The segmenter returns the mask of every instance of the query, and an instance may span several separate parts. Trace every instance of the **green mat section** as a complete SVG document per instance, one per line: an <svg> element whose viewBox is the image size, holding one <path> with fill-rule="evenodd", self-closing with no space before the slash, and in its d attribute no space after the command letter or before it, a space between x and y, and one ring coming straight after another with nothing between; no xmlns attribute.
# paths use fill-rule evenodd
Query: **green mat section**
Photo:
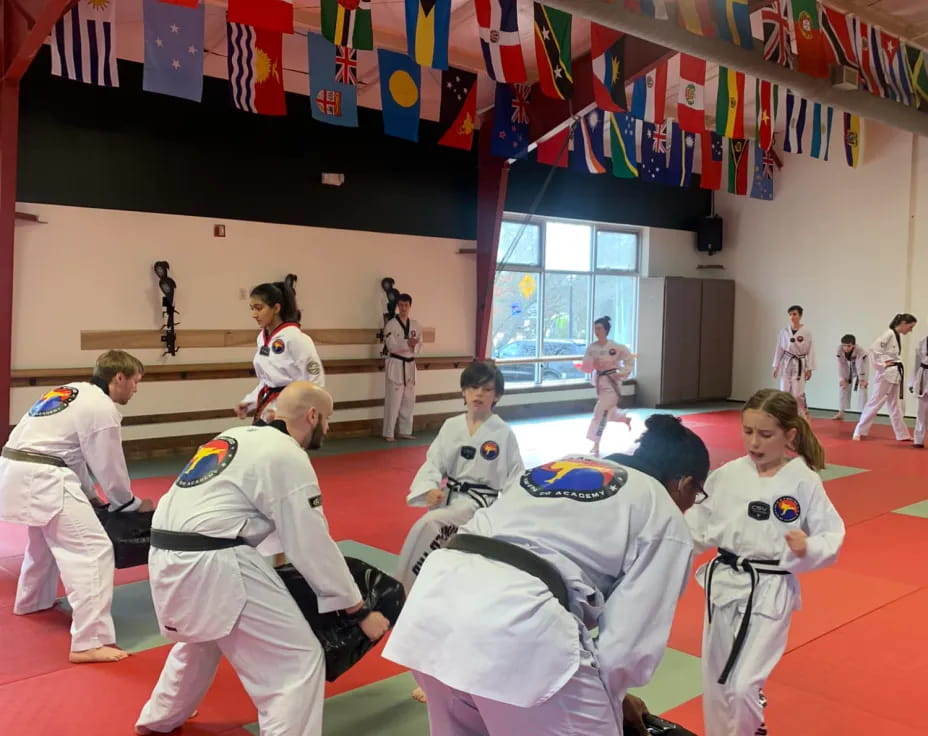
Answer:
<svg viewBox="0 0 928 736"><path fill-rule="evenodd" d="M893 513L918 517L923 518L928 518L928 499L896 510Z"/></svg>
<svg viewBox="0 0 928 736"><path fill-rule="evenodd" d="M668 711L701 694L701 666L699 658L668 647L650 683L642 688L630 690L634 694L644 700L651 712L658 714Z"/></svg>
<svg viewBox="0 0 928 736"><path fill-rule="evenodd" d="M398 559L398 555L352 540L344 540L337 543L344 556L360 559L390 575L394 575Z"/></svg>
<svg viewBox="0 0 928 736"><path fill-rule="evenodd" d="M870 470L846 466L828 464L819 474L823 481L828 481L863 473Z"/></svg>

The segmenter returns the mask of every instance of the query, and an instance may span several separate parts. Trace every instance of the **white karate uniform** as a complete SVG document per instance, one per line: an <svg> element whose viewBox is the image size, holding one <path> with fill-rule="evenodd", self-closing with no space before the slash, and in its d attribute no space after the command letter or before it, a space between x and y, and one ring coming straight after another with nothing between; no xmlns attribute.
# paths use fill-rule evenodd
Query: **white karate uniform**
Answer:
<svg viewBox="0 0 928 736"><path fill-rule="evenodd" d="M626 416L624 412L617 408L621 398L621 389L622 381L630 376L633 369L634 359L630 350L625 346L610 340L603 344L595 342L587 347L583 360L582 368L585 373L594 373L593 381L597 394L597 400L591 422L586 437L591 441L599 443L608 421L624 421Z"/></svg>
<svg viewBox="0 0 928 736"><path fill-rule="evenodd" d="M866 437L875 418L885 403L890 416L895 438L900 441L910 439L909 431L904 420L903 404L901 395L903 378L901 356L901 339L893 329L887 329L872 345L869 350L874 376L870 397L862 412L854 432L854 437ZM886 366L891 360L895 365Z"/></svg>
<svg viewBox="0 0 928 736"><path fill-rule="evenodd" d="M527 471L491 507L478 510L461 532L491 537L523 547L553 564L568 587L569 613L539 579L508 564L461 551L442 548L431 555L423 567L385 649L384 657L411 669L427 695L431 733L442 736L511 735L552 736L618 736L622 733L621 704L628 689L648 683L665 650L676 603L685 587L692 560L692 543L684 518L661 483L643 473L606 460L568 457ZM590 629L599 626L599 638L594 642Z"/></svg>
<svg viewBox="0 0 928 736"><path fill-rule="evenodd" d="M806 371L815 371L816 364L812 334L804 325L794 332L788 325L779 332L772 367L778 371L780 390L789 393L795 397L803 415L807 415L808 409L805 395Z"/></svg>
<svg viewBox="0 0 928 736"><path fill-rule="evenodd" d="M90 474L91 468L113 510L135 511L142 503L132 495L121 440L121 415L100 381L71 383L47 392L36 402L13 429L7 447L57 457L68 465L64 467L0 458L0 520L29 526L28 538L18 584L13 613L26 614L53 607L60 574L72 612L72 651L82 651L116 643L111 610L113 591L114 559L112 544L89 502L98 498Z"/></svg>
<svg viewBox="0 0 928 736"><path fill-rule="evenodd" d="M258 385L239 402L247 405L247 410L254 413L255 420L272 418L267 412L276 408L277 398L282 389L294 381L305 380L321 386L325 385L324 368L312 338L304 332L297 323L281 323L274 331L268 334L263 329L257 336L257 351L253 363Z"/></svg>
<svg viewBox="0 0 928 736"><path fill-rule="evenodd" d="M288 558L317 594L321 613L345 609L358 603L362 597L332 536L322 511L318 480L305 450L277 426L248 426L231 429L200 448L156 508L152 529L202 534L211 537L245 539L246 545L204 552L174 551L151 547L148 569L153 600L162 635L175 642L154 691L142 711L137 724L164 733L180 726L192 714L212 682L221 654L230 661L257 709L262 736L317 736L321 735L325 669L323 649L278 575L254 547L275 529Z"/></svg>
<svg viewBox="0 0 928 736"><path fill-rule="evenodd" d="M416 391L416 370L415 357L421 352L423 335L421 325L417 320L410 318L404 327L397 316L385 323L384 332L384 342L387 353L384 366L385 376L385 395L383 436L392 439L397 428L400 435L411 435L413 428L413 415ZM417 338L419 341L414 348L409 348L407 338Z"/></svg>
<svg viewBox="0 0 928 736"><path fill-rule="evenodd" d="M843 346L839 345L836 353L839 379L845 381L847 385L839 385L839 403L840 411L845 412L850 410L852 392L858 392L858 408L861 412L867 401L867 386L863 385L869 381L869 359L867 351L857 344L849 355L844 352Z"/></svg>
<svg viewBox="0 0 928 736"><path fill-rule="evenodd" d="M447 479L445 502L420 517L408 533L399 558L396 577L410 590L427 556L435 549L444 547L460 526L469 521L477 509L492 504L499 493L519 478L524 468L516 437L511 428L498 416L492 413L472 436L468 430L466 413L446 420L428 450L426 459L413 480L406 502L411 506L425 506L427 491L442 487L443 481ZM487 487L469 490L471 484Z"/></svg>
<svg viewBox="0 0 928 736"><path fill-rule="evenodd" d="M774 477L760 477L752 460L747 456L731 461L709 475L705 488L709 498L685 513L698 553L715 546L750 560L777 561L776 569L788 570L790 574L759 574L746 641L725 684L718 684L742 620L751 587L751 574L724 564L717 565L712 580L708 606L712 610L711 624L706 613L702 647L704 736L751 736L763 728L766 701L761 689L785 649L792 612L801 606L800 587L795 574L832 565L844 540L845 526L827 495L819 476L809 469L802 458L793 458ZM808 535L807 553L800 559L789 549L784 534L799 528ZM699 584L706 588L706 575L712 563L706 563L695 573Z"/></svg>
<svg viewBox="0 0 928 736"><path fill-rule="evenodd" d="M916 352L916 359L910 387L918 400L914 444L919 445L924 445L926 433L928 426L928 336L919 343Z"/></svg>

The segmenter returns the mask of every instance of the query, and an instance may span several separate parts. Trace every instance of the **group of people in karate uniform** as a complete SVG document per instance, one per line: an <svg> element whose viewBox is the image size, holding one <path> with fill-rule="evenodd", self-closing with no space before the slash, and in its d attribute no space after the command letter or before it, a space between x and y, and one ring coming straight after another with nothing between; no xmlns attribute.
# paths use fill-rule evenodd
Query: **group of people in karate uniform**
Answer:
<svg viewBox="0 0 928 736"><path fill-rule="evenodd" d="M409 595L382 656L411 669L426 704L432 736L503 734L619 736L630 726L643 735L643 704L627 693L651 680L667 644L677 603L691 574L695 554L713 548L717 554L695 573L706 599L703 629L704 736L749 736L766 733L764 683L784 651L792 613L800 607L799 573L833 564L844 539L844 527L816 471L824 467L824 452L792 393L767 388L754 394L740 411L745 455L711 472L708 450L699 436L672 415L653 414L632 453L600 458L593 454L563 457L526 470L513 431L493 410L506 388L495 364L479 361L464 369L460 382L465 412L445 421L411 484L407 502L428 509L408 533L395 574ZM259 545L271 540L316 592L320 613L333 612L374 641L386 634L389 621L368 607L327 527L320 483L306 452L322 445L333 406L316 349L290 318L286 283L257 286L251 305L261 329L255 365L262 383L235 408L238 415L255 415L254 424L228 429L198 449L154 510L148 570L161 635L176 643L135 726L138 734L169 733L194 715L224 654L256 706L263 736L319 736L322 731L324 663L321 645ZM154 506L131 495L115 410L135 393L144 367L129 354L111 351L100 357L90 382L65 385L43 395L16 426L0 458L0 518L31 527L14 611L24 614L51 607L59 572L73 610L72 661L111 661L121 658L109 610L113 583L112 551L90 504L108 503L111 514ZM584 360L598 380L596 428L615 415L621 379L634 357L606 339L609 325L597 320L597 339ZM273 357L293 355L292 370L279 368ZM87 469L92 470L107 497L99 500Z"/></svg>

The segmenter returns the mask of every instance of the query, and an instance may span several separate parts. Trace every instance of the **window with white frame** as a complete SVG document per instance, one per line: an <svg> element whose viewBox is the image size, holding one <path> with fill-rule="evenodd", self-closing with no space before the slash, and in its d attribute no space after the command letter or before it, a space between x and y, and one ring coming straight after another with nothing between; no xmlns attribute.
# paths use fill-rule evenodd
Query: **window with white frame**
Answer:
<svg viewBox="0 0 928 736"><path fill-rule="evenodd" d="M608 315L613 322L609 338L627 346L634 352L637 338L637 310L640 242L639 231L591 223L507 215L502 222L495 279L491 337L494 357L502 369L508 386L559 383L587 380L581 368L581 358L588 344L593 341L593 319Z"/></svg>

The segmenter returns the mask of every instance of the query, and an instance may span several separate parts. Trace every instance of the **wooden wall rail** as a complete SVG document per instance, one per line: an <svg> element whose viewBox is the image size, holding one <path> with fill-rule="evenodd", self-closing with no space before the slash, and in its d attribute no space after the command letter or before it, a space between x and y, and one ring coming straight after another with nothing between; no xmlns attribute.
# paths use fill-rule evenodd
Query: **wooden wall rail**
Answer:
<svg viewBox="0 0 928 736"><path fill-rule="evenodd" d="M219 363L154 365L146 367L145 381L212 380L255 377L252 363ZM87 380L92 373L92 368L47 368L12 370L10 387L39 386L57 386L67 382ZM372 373L381 372L383 368L383 358L323 360L326 375ZM461 369L474 359L470 356L426 356L417 358L416 365L419 370Z"/></svg>
<svg viewBox="0 0 928 736"><path fill-rule="evenodd" d="M161 330L81 330L81 350L134 349L157 349L163 347ZM256 343L257 329L235 329L231 330L213 329L183 330L176 330L177 345L181 348L205 348L254 347ZM317 345L358 345L377 344L379 328L360 328L356 329L304 329ZM425 327L422 331L422 343L435 343L435 328Z"/></svg>

